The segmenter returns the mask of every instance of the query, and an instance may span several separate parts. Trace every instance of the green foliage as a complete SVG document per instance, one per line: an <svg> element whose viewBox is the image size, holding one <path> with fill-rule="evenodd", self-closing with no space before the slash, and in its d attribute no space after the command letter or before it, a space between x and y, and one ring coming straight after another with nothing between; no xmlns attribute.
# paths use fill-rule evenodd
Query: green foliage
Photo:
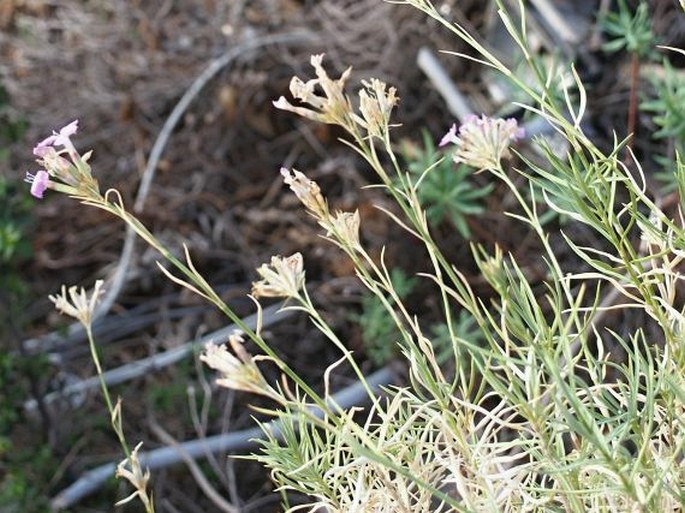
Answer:
<svg viewBox="0 0 685 513"><path fill-rule="evenodd" d="M652 56L655 43L655 37L651 28L651 19L649 14L647 2L641 1L633 14L624 0L619 0L617 13L611 12L604 17L600 21L607 34L613 39L603 45L604 52L612 53L625 50L631 53L635 53L642 57Z"/></svg>
<svg viewBox="0 0 685 513"><path fill-rule="evenodd" d="M13 426L17 424L21 418L20 408L23 401L29 398L29 388L28 383L32 380L38 380L45 375L49 365L47 357L43 356L31 356L25 357L14 354L9 351L2 351L0 355L0 434L5 434L10 432Z"/></svg>
<svg viewBox="0 0 685 513"><path fill-rule="evenodd" d="M682 153L676 153L676 164L675 168L674 179L680 200L680 204L681 208L685 208L685 164L682 159Z"/></svg>
<svg viewBox="0 0 685 513"><path fill-rule="evenodd" d="M659 129L651 135L658 139L673 138L681 148L685 139L685 77L679 71L675 70L668 59L663 60L664 76L652 75L648 76L654 91L652 97L640 103L642 110L653 114L652 119Z"/></svg>
<svg viewBox="0 0 685 513"><path fill-rule="evenodd" d="M388 313L381 299L369 292L361 299L362 313L353 316L354 320L359 323L362 331L362 339L369 359L378 366L382 366L398 356L400 349L398 343L402 338L402 333ZM431 339L436 355L436 361L442 365L453 356L453 340L447 324L441 323L430 327ZM466 311L462 309L456 319L452 330L461 338L477 345L482 339L482 335L474 318ZM403 301L413 290L417 282L417 277L409 278L399 267L391 270L392 287Z"/></svg>
<svg viewBox="0 0 685 513"><path fill-rule="evenodd" d="M152 410L164 413L170 413L178 410L180 404L185 403L187 388L187 383L179 379L169 383L156 385L151 388L149 394L149 398Z"/></svg>
<svg viewBox="0 0 685 513"><path fill-rule="evenodd" d="M25 235L32 224L31 207L33 202L29 196L25 184L2 173L0 177L0 343L0 449L0 510L4 513L41 513L50 511L45 487L56 471L59 463L53 458L51 448L40 439L41 431L37 429L25 434L27 421L23 414L22 403L30 398L29 383L45 377L49 364L45 356L24 357L12 352L7 342L15 339L22 326L22 314L27 298L27 287L17 267L32 255L32 248ZM27 125L25 120L10 108L9 97L5 89L0 84L0 167L7 167L10 155L9 147L23 136ZM12 437L18 431L23 433L22 440L23 446L18 446Z"/></svg>
<svg viewBox="0 0 685 513"><path fill-rule="evenodd" d="M685 77L673 67L668 59L663 59L663 76L654 74L648 77L652 87L652 92L649 97L643 101L640 106L642 110L651 114L653 123L659 128L651 135L656 140L669 139L672 153L668 155L658 155L654 158L660 165L662 170L654 175L663 183L664 192L670 192L676 189L676 183L674 175L674 153L684 154L685 148Z"/></svg>
<svg viewBox="0 0 685 513"><path fill-rule="evenodd" d="M0 83L0 162L6 161L9 157L9 150L7 146L19 140L25 132L27 127L27 121L22 117L17 115L10 107L10 98L5 88Z"/></svg>
<svg viewBox="0 0 685 513"><path fill-rule="evenodd" d="M24 234L31 223L30 207L31 203L21 182L11 181L4 176L0 176L0 265L6 266L13 262L22 260L31 256L31 247Z"/></svg>
<svg viewBox="0 0 685 513"><path fill-rule="evenodd" d="M19 307L24 299L19 293L8 290L6 298L0 295L0 340L3 344L0 348L0 463L0 474L8 473L8 481L0 483L0 506L13 504L12 498L24 500L25 496L34 494L37 484L29 486L32 480L23 476L27 469L23 468L24 462L15 463L16 449L13 445L12 434L25 429L26 420L23 415L22 405L30 396L30 382L37 382L48 373L49 363L46 356L21 356L13 352L6 344L14 335L13 324L20 322ZM45 446L32 440L31 447L26 449L27 453L42 451ZM15 274L10 273L0 279L0 283L10 283ZM23 506L16 511L32 511ZM19 486L25 482L28 486ZM0 511L5 511L1 506Z"/></svg>
<svg viewBox="0 0 685 513"><path fill-rule="evenodd" d="M52 477L58 466L47 445L43 445L37 448L18 449L9 445L2 444L0 451L0 458L3 462L3 478L0 482L0 510L4 513L46 513L50 511L46 490L42 488Z"/></svg>
<svg viewBox="0 0 685 513"><path fill-rule="evenodd" d="M258 460L278 474L276 479L287 488L296 490L302 493L315 494L324 489L332 496L336 493L327 481L326 473L332 469L336 468L335 455L331 453L321 453L320 448L330 443L332 439L329 433L315 428L302 413L288 409L277 414L280 422L279 433L287 443L283 443L263 425L267 438L258 442L262 447L262 453L254 455L254 459Z"/></svg>
<svg viewBox="0 0 685 513"><path fill-rule="evenodd" d="M11 435L19 430L24 430L27 420L23 417L21 406L24 401L29 398L28 385L29 380L36 380L45 375L49 363L46 357L19 357L8 352L0 353L0 462L0 472L3 476L0 480L0 510L4 513L40 513L49 511L44 486L49 482L58 465L49 446L43 443L36 443L40 438L40 430L22 437L25 446L19 447L12 440Z"/></svg>
<svg viewBox="0 0 685 513"><path fill-rule="evenodd" d="M471 180L473 169L463 164L455 165L450 158L444 157L437 149L429 132L425 128L422 132L423 148L418 148L406 145L403 152L410 174L417 180L422 180L418 186L418 197L425 209L428 220L431 225L435 226L446 220L450 221L464 238L470 238L470 231L467 221L467 217L483 213L484 209L479 200L490 193L493 187L491 183L478 188Z"/></svg>
<svg viewBox="0 0 685 513"><path fill-rule="evenodd" d="M447 324L441 323L431 327L432 342L436 355L435 357L437 362L442 365L449 361L454 355L454 340ZM453 329L456 336L472 345L477 346L485 339L474 317L465 310L461 310L456 319Z"/></svg>
<svg viewBox="0 0 685 513"><path fill-rule="evenodd" d="M369 358L377 365L383 365L399 354L398 342L401 338L401 333L386 309L381 299L369 292L361 300L361 313L351 317L359 324L362 331L362 339ZM391 281L396 292L401 299L406 298L412 291L416 283L416 278L409 278L399 267L391 270Z"/></svg>
<svg viewBox="0 0 685 513"><path fill-rule="evenodd" d="M4 174L0 174L0 271L0 291L14 296L23 294L26 290L16 268L17 264L30 257L32 253L31 246L24 234L32 223L31 210L32 201L26 191L25 184L9 178ZM18 141L26 130L26 121L15 114L9 109L9 98L4 88L0 84L0 166L5 166L9 157L9 145ZM4 331L0 327L0 334Z"/></svg>

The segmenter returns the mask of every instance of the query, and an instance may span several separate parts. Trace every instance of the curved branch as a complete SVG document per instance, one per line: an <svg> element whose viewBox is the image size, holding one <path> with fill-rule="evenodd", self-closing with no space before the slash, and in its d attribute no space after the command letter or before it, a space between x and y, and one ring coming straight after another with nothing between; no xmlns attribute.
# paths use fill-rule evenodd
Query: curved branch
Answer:
<svg viewBox="0 0 685 513"><path fill-rule="evenodd" d="M180 99L165 122L151 150L146 167L142 175L133 209L137 213L141 212L153 180L157 166L170 136L181 117L191 103L208 82L224 68L249 51L276 44L291 44L314 40L315 34L309 32L292 32L262 36L256 36L239 43L211 62L199 75ZM119 261L112 275L107 281L106 291L101 300L96 311L96 319L109 311L124 285L127 272L132 257L136 238L134 230L127 226L124 243ZM56 331L42 336L23 341L24 350L31 353L47 352L52 348L65 343L65 337L71 344L85 341L85 331L79 322L75 322L68 327L66 337Z"/></svg>
<svg viewBox="0 0 685 513"><path fill-rule="evenodd" d="M291 32L289 33L277 34L258 37L242 42L211 62L196 79L179 101L165 122L152 148L145 171L143 175L134 206L134 212L140 213L158 164L169 137L188 106L210 80L220 71L238 57L244 56L246 52L270 45L282 43L295 43L312 40L315 34L307 32Z"/></svg>

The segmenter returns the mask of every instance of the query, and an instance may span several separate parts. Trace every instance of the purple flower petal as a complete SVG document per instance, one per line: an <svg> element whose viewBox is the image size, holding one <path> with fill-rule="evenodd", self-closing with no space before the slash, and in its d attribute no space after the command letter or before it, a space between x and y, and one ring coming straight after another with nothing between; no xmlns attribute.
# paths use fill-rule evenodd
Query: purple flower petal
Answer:
<svg viewBox="0 0 685 513"><path fill-rule="evenodd" d="M49 174L44 170L40 170L34 175L27 172L25 180L26 182L31 183L31 187L30 191L33 196L37 198L42 199L45 191L48 187L49 181Z"/></svg>
<svg viewBox="0 0 685 513"><path fill-rule="evenodd" d="M521 127L517 128L516 132L512 139L515 143L516 142L525 138L526 136L526 130L524 127Z"/></svg>
<svg viewBox="0 0 685 513"><path fill-rule="evenodd" d="M33 149L33 154L38 157L42 158L46 155L49 149L54 143L57 136L52 135L39 142Z"/></svg>
<svg viewBox="0 0 685 513"><path fill-rule="evenodd" d="M458 163L462 162L480 169L494 169L498 167L502 158L509 155L509 146L525 135L525 130L518 126L517 120L513 118L505 119L483 116L468 115L458 130L458 137L454 133L454 126L441 142L454 142L457 148L453 155L453 160Z"/></svg>
<svg viewBox="0 0 685 513"><path fill-rule="evenodd" d="M450 143L457 144L458 140L456 135L457 131L457 127L454 123L448 132L448 133L444 135L440 141L438 147L442 147Z"/></svg>
<svg viewBox="0 0 685 513"><path fill-rule="evenodd" d="M42 158L46 155L50 147L55 146L63 146L61 147L71 146L70 137L76 133L78 129L78 120L75 120L70 123L59 130L59 132L53 131L53 134L40 142L34 147L33 152L37 157Z"/></svg>
<svg viewBox="0 0 685 513"><path fill-rule="evenodd" d="M58 134L56 132L53 144L59 146L67 146L71 144L69 138L69 137L77 132L78 126L78 120L75 120L70 123L62 128L60 130Z"/></svg>
<svg viewBox="0 0 685 513"><path fill-rule="evenodd" d="M60 135L64 137L69 137L77 132L78 128L78 120L77 120L72 121L72 122L60 129Z"/></svg>

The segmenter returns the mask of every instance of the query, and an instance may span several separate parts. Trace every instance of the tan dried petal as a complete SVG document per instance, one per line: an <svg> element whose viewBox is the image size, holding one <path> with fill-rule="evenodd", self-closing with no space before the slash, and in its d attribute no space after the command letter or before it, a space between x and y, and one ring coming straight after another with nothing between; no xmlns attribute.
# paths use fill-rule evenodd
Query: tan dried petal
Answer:
<svg viewBox="0 0 685 513"><path fill-rule="evenodd" d="M129 458L124 460L118 464L115 474L117 478L122 477L128 481L137 490L129 496L119 501L114 505L118 506L131 501L138 496L147 509L151 504L151 500L147 492L147 486L150 476L149 470L143 471L138 456L138 452L143 443L141 441L134 449ZM125 466L128 461L130 465L130 470Z"/></svg>
<svg viewBox="0 0 685 513"><path fill-rule="evenodd" d="M234 332L229 338L231 346L238 356L232 355L224 345L216 345L211 343L206 346L205 351L199 358L207 365L221 374L221 378L217 379L216 383L220 386L236 390L240 390L254 393L267 394L267 385L252 356L249 355L242 345L242 338L239 333Z"/></svg>
<svg viewBox="0 0 685 513"><path fill-rule="evenodd" d="M336 118L344 116L345 113L351 110L349 102L344 93L345 84L351 73L352 68L348 67L338 80L332 80L328 75L322 65L324 54L314 55L310 59L311 64L315 69L319 84L323 90L326 100L326 105L321 109L328 111Z"/></svg>
<svg viewBox="0 0 685 513"><path fill-rule="evenodd" d="M282 166L281 171L284 181L296 195L306 208L319 220L326 220L329 216L328 207L326 202L321 193L319 186L313 181L307 178L304 174L294 169L292 173L286 168Z"/></svg>
<svg viewBox="0 0 685 513"><path fill-rule="evenodd" d="M303 259L301 253L296 253L288 257L284 257L276 256L272 257L270 265L264 264L257 269L258 274L263 278L260 281L253 283L252 294L256 297L281 297L290 298L299 296L299 290L303 287L305 276L303 268Z"/></svg>
<svg viewBox="0 0 685 513"><path fill-rule="evenodd" d="M67 292L66 286L62 285L61 294L56 296L50 295L49 298L55 305L56 309L62 313L78 319L84 326L90 325L98 302L99 296L102 292L103 280L97 280L94 286L93 292L89 298L84 288L79 289L75 286L70 287Z"/></svg>
<svg viewBox="0 0 685 513"><path fill-rule="evenodd" d="M281 97L276 101L272 104L277 108L291 112L303 117L316 121L326 123L330 122L326 116L318 112L304 107L300 107L294 106L287 101L285 97Z"/></svg>
<svg viewBox="0 0 685 513"><path fill-rule="evenodd" d="M334 216L330 219L330 225L326 227L328 231L328 235L335 233L339 237L340 241L352 247L360 247L359 236L360 218L358 210L353 211L355 212L345 212L337 211Z"/></svg>
<svg viewBox="0 0 685 513"><path fill-rule="evenodd" d="M295 107L282 97L273 104L278 108L293 112L304 117L325 123L338 124L345 127L349 126L351 118L352 107L344 92L345 83L351 72L351 68L346 69L338 80L332 80L328 75L322 65L323 54L312 56L310 61L315 70L317 78L306 81L294 76L290 83L290 89L292 96L310 107ZM323 96L316 93L317 85L323 92Z"/></svg>
<svg viewBox="0 0 685 513"><path fill-rule="evenodd" d="M385 131L388 127L392 110L399 100L396 94L396 90L393 86L386 91L386 84L378 79L371 79L370 83L363 81L365 88L359 92L360 102L360 112L362 116L359 121L362 126L367 129L369 135L382 138Z"/></svg>
<svg viewBox="0 0 685 513"><path fill-rule="evenodd" d="M326 103L325 99L315 94L315 88L318 81L317 79L313 79L306 82L302 81L299 77L292 77L289 88L292 95L303 103L307 103L313 108L321 110L325 107Z"/></svg>
<svg viewBox="0 0 685 513"><path fill-rule="evenodd" d="M237 373L242 365L241 361L228 351L226 347L222 345L218 345L210 343L205 348L205 352L200 355L200 360L206 363L208 366L224 375L229 375Z"/></svg>

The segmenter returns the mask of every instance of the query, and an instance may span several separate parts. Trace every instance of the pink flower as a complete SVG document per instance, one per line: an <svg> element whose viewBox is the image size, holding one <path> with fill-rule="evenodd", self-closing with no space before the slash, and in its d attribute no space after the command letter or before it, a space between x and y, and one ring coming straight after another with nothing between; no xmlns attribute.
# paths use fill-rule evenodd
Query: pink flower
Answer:
<svg viewBox="0 0 685 513"><path fill-rule="evenodd" d="M443 136L439 143L439 147L443 147L450 143L456 144L458 143L458 139L456 135L457 131L457 127L454 123L448 132L448 133Z"/></svg>
<svg viewBox="0 0 685 513"><path fill-rule="evenodd" d="M43 158L48 152L54 140L55 136L50 136L37 144L33 149L33 154L39 158Z"/></svg>
<svg viewBox="0 0 685 513"><path fill-rule="evenodd" d="M50 147L55 146L59 146L68 148L73 147L69 138L76 133L78 128L78 120L75 120L63 127L57 132L53 131L53 134L40 142L33 148L33 154L41 158L44 157L49 150Z"/></svg>
<svg viewBox="0 0 685 513"><path fill-rule="evenodd" d="M35 175L28 172L27 171L25 181L31 184L31 188L30 191L33 196L37 198L42 199L45 190L47 189L50 182L49 178L49 174L44 170L38 170Z"/></svg>
<svg viewBox="0 0 685 513"><path fill-rule="evenodd" d="M78 120L74 120L63 128L61 128L58 134L55 134L55 140L53 144L59 146L66 146L66 144L69 140L69 137L73 135L77 132L78 128Z"/></svg>
<svg viewBox="0 0 685 513"><path fill-rule="evenodd" d="M468 165L482 169L493 169L498 167L502 157L507 156L510 144L516 142L525 136L525 130L519 126L515 119L490 118L484 115L480 117L473 115L467 117L457 131L457 126L453 125L446 135L442 138L439 144L441 146L451 143L458 146L453 156L453 160L458 163L462 162Z"/></svg>

